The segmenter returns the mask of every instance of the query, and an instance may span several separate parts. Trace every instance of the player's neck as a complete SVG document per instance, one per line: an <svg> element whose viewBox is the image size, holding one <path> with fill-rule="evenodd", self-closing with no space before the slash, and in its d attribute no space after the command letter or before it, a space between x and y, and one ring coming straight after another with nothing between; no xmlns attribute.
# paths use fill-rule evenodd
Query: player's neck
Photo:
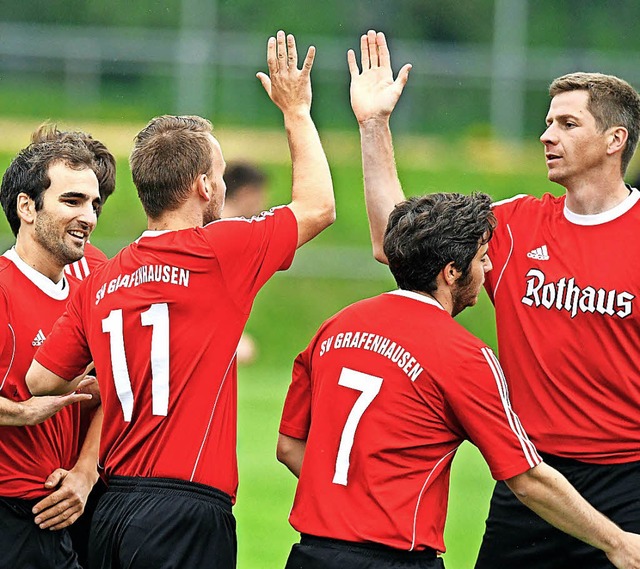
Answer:
<svg viewBox="0 0 640 569"><path fill-rule="evenodd" d="M452 314L453 304L452 296L450 291L439 288L432 293L417 291L418 293L433 299L441 305L444 310L450 314Z"/></svg>
<svg viewBox="0 0 640 569"><path fill-rule="evenodd" d="M607 183L607 178L604 178L595 183L585 182L579 182L566 186L566 206L572 212L581 215L593 215L605 212L617 206L629 196L629 190L620 177L611 183Z"/></svg>
<svg viewBox="0 0 640 569"><path fill-rule="evenodd" d="M28 265L57 284L63 278L64 272L64 266L54 259L51 254L36 242L24 237L22 239L19 233L15 246L16 254Z"/></svg>
<svg viewBox="0 0 640 569"><path fill-rule="evenodd" d="M197 227L201 227L203 224L202 212L188 211L183 207L178 210L167 212L156 218L148 218L148 229L155 231L173 231Z"/></svg>

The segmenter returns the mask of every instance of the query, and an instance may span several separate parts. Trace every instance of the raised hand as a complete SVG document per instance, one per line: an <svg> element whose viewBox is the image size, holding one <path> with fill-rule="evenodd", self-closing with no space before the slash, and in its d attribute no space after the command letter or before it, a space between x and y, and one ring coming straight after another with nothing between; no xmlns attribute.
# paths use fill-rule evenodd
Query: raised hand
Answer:
<svg viewBox="0 0 640 569"><path fill-rule="evenodd" d="M285 35L284 31L278 31L276 37L270 37L267 46L267 60L269 75L259 72L257 76L272 101L286 114L290 112L310 112L312 96L310 74L315 56L315 47L309 47L302 69L298 69L298 59L294 35Z"/></svg>
<svg viewBox="0 0 640 569"><path fill-rule="evenodd" d="M403 66L394 81L389 51L384 33L370 30L366 35L361 36L361 56L362 72L360 72L354 50L349 50L347 54L348 65L351 77L350 95L351 99L351 105L357 120L361 124L372 119L388 118L392 112L407 82L411 65L407 63Z"/></svg>

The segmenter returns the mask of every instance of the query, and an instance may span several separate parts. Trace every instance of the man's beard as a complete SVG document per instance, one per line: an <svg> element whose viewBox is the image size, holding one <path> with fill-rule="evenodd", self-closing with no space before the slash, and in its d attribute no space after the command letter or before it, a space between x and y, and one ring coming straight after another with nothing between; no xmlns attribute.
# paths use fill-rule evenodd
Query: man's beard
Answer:
<svg viewBox="0 0 640 569"><path fill-rule="evenodd" d="M84 256L84 247L80 248L67 245L62 237L58 234L56 223L51 215L41 210L37 215L34 228L36 241L57 260L61 267L79 260Z"/></svg>

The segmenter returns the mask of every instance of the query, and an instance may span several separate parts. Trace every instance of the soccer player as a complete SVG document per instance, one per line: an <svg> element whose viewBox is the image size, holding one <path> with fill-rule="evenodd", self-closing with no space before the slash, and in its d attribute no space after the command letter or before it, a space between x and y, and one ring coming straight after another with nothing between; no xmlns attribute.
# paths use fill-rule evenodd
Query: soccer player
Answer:
<svg viewBox="0 0 640 569"><path fill-rule="evenodd" d="M0 201L16 239L15 246L0 258L0 446L0 545L3 567L75 568L79 566L66 528L80 516L90 490L97 479L98 419L91 425L79 452L81 428L79 403L92 397L86 393L52 397L31 397L25 382L25 375L37 349L43 342L79 284L75 278L64 274L64 267L82 257L87 239L95 226L100 199L92 154L81 140L70 137L66 140L33 143L18 153L4 174L0 188Z"/></svg>
<svg viewBox="0 0 640 569"><path fill-rule="evenodd" d="M234 162L228 164L225 170L224 177L226 188L225 202L222 214L222 218L239 217L245 217L249 218L262 212L266 206L266 188L267 178L265 173L258 167L248 162ZM257 349L254 339L244 331L237 347L237 358L238 364L248 364L253 362L257 355Z"/></svg>
<svg viewBox="0 0 640 569"><path fill-rule="evenodd" d="M628 534L594 510L557 471L542 462L511 407L505 379L494 352L451 318L476 302L487 272L493 268L486 250L496 222L488 195L435 194L402 202L391 213L383 247L399 290L355 303L325 322L307 348L296 360L280 427L278 457L300 478L290 519L303 538L292 550L287 569L338 569L443 567L437 554L445 550L443 538L451 461L462 440L470 440L482 451L495 478L503 481L524 504L556 526L603 550L617 567L636 567L640 560L640 535Z"/></svg>
<svg viewBox="0 0 640 569"><path fill-rule="evenodd" d="M236 348L258 289L278 270L288 268L296 249L333 222L335 211L330 170L310 113L311 97L310 73L316 49L311 47L299 71L294 37L281 31L267 43L269 75L258 74L264 88L283 113L293 164L292 202L255 218L219 220L224 200L224 159L209 122L201 118L164 116L152 120L137 136L130 159L133 179L148 217L148 232L90 274L36 358L27 380L32 393L67 392L75 388L75 369L81 370L94 357L104 414L100 456L109 486L93 518L90 546L91 569L114 567L233 568L236 561L235 521L231 509L237 486L236 435ZM74 351L62 348L71 345L79 347Z"/></svg>
<svg viewBox="0 0 640 569"><path fill-rule="evenodd" d="M59 140L63 141L68 140L82 141L93 155L94 161L93 169L98 181L98 187L101 200L97 213L98 218L107 200L115 190L116 178L116 159L104 144L87 133L82 131L62 131L52 124L44 123L31 135L31 141L35 143ZM104 492L106 486L100 478L94 486L85 504L83 513L69 528L73 546L78 558L79 564L83 567L88 567L88 544L91 519L99 498ZM107 259L106 255L87 240L85 245L83 258L65 266L65 272L80 280L84 279L92 270ZM81 440L97 409L93 404L89 407L85 404L81 409Z"/></svg>
<svg viewBox="0 0 640 569"><path fill-rule="evenodd" d="M521 195L494 206L498 224L490 250L495 269L488 277L485 286L495 306L500 354L509 383L514 408L546 462L560 470L589 502L627 531L640 532L640 376L637 363L640 359L640 267L633 261L640 256L640 245L634 234L640 222L640 193L624 184L623 175L636 148L640 129L640 96L629 84L615 77L588 73L575 73L555 79L550 88L551 101L542 140L550 180L565 188L562 198L547 194L540 199ZM384 261L381 245L385 217L403 196L394 163L389 117L406 83L410 66L403 66L394 82L384 34L371 31L361 39L363 73L359 72L354 52L349 52L352 106L360 126L367 207L376 258ZM611 566L602 552L568 537L533 516L512 497L504 484L497 483L477 567L564 568L570 566L598 569Z"/></svg>

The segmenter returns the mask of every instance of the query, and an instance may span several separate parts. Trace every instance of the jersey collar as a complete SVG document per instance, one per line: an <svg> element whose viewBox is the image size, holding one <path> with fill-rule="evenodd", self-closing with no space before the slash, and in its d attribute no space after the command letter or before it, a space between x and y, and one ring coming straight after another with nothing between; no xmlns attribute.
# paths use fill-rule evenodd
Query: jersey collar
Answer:
<svg viewBox="0 0 640 569"><path fill-rule="evenodd" d="M2 255L13 262L20 272L44 293L55 300L66 300L69 295L69 285L65 276L56 284L47 277L29 265L20 258L14 247L11 248Z"/></svg>
<svg viewBox="0 0 640 569"><path fill-rule="evenodd" d="M564 216L570 222L577 225L588 226L593 226L603 224L614 220L628 212L640 199L640 191L634 188L629 187L630 193L622 202L613 208L604 212L598 214L586 215L577 214L569 210L565 200L564 211Z"/></svg>
<svg viewBox="0 0 640 569"><path fill-rule="evenodd" d="M156 237L173 231L175 230L145 230L138 239L135 240L135 243L138 243L142 238L151 237Z"/></svg>
<svg viewBox="0 0 640 569"><path fill-rule="evenodd" d="M405 290L401 289L396 289L398 290L391 291L386 294L401 296L412 299L417 300L426 304L429 304L441 309L441 310L445 310L441 304L431 297L412 291Z"/></svg>

